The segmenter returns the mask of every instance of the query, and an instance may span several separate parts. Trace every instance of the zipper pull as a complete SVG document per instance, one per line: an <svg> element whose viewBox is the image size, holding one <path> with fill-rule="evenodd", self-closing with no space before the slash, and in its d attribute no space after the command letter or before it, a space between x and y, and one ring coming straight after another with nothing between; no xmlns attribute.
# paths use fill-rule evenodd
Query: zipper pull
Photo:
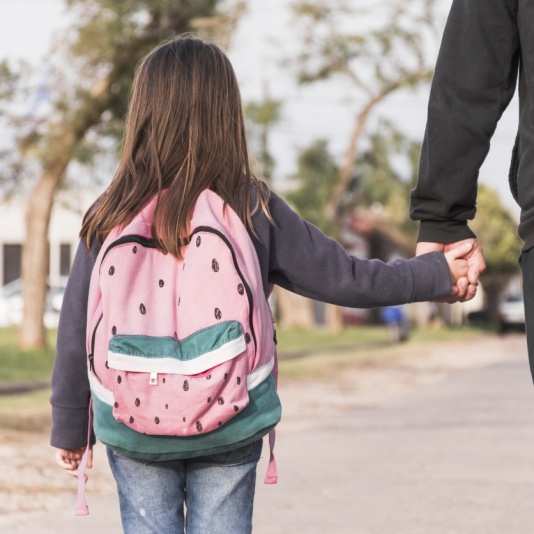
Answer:
<svg viewBox="0 0 534 534"><path fill-rule="evenodd" d="M158 374L155 372L151 372L150 375L149 384L154 386L158 385Z"/></svg>

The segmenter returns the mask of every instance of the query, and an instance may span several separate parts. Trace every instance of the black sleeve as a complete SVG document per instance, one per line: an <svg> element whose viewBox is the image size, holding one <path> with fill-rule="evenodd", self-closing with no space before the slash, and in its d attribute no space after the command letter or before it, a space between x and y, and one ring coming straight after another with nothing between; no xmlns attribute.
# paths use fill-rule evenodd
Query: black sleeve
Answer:
<svg viewBox="0 0 534 534"><path fill-rule="evenodd" d="M92 269L99 251L99 246L95 244L89 253L84 243L80 243L75 256L62 305L58 330L57 347L52 379L52 427L51 444L56 447L68 449L86 446L88 430L88 412L90 392L87 370L86 335L87 307L89 287Z"/></svg>
<svg viewBox="0 0 534 534"><path fill-rule="evenodd" d="M448 243L475 236L466 224L474 217L476 209L477 183L479 170L489 150L490 142L498 121L514 94L516 85L520 52L519 35L517 24L517 0L453 0L441 45L431 89L426 130L421 155L418 185L412 192L410 217L421 221L419 241Z"/></svg>
<svg viewBox="0 0 534 534"><path fill-rule="evenodd" d="M303 220L279 197L272 192L269 205L274 224L270 224L265 217L257 216L254 221L262 242L255 242L262 270L268 281L291 291L310 298L344 306L365 308L436 299L450 295L451 283L448 265L442 253L432 253L408 260L397 260L387 263L378 260L360 259L347 254L343 247L334 240L326 236L312 224Z"/></svg>

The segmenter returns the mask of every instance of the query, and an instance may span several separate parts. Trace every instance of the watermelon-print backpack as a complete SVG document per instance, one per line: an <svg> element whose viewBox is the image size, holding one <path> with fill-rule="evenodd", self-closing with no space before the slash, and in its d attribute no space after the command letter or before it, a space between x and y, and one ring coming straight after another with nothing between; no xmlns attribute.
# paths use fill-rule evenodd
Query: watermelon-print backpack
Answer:
<svg viewBox="0 0 534 534"><path fill-rule="evenodd" d="M87 341L88 369L94 417L93 426L96 437L105 444L130 457L159 461L209 455L246 445L270 433L271 455L265 483L277 483L276 468L273 455L274 428L280 419L281 409L276 389L277 360L273 319L263 288L258 259L248 232L235 212L214 192L206 190L198 198L191 219L191 235L181 260L156 248L151 236L151 225L156 201L155 197L125 228L113 230L103 244L92 273L88 303ZM83 474L79 479L77 514L85 515Z"/></svg>

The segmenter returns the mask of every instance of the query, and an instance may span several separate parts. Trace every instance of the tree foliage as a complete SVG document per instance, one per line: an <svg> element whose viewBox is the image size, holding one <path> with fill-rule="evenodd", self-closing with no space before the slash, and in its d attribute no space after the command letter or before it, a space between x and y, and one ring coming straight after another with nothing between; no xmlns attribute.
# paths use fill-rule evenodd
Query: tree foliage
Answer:
<svg viewBox="0 0 534 534"><path fill-rule="evenodd" d="M408 218L409 204L409 192L415 182L420 151L420 143L410 140L388 121L379 121L376 128L367 135L366 144L352 170L351 178L344 193L339 202L338 213L343 219L357 208L378 212L407 237L415 241L416 225ZM302 217L313 223L327 233L333 233L332 221L327 218L325 208L327 202L340 179L339 168L334 156L329 152L327 140L318 140L303 149L298 156L298 166L296 174L292 179L297 186L285 196L296 208Z"/></svg>
<svg viewBox="0 0 534 534"><path fill-rule="evenodd" d="M412 88L431 79L433 61L425 55L427 39L435 29L434 0L377 0L371 3L365 0L296 0L292 4L297 26L303 33L304 37L299 51L291 61L301 84L315 83L333 79L341 79L347 82L352 100L357 102L352 129L339 170L340 177L325 204L325 215L334 225L342 223L340 209L344 196L351 183L355 163L359 161L361 146L371 113L388 96L402 89Z"/></svg>
<svg viewBox="0 0 534 534"><path fill-rule="evenodd" d="M324 232L328 234L332 231L331 221L326 218L324 213L325 203L331 194L333 188L339 177L339 168L328 148L328 141L321 139L314 142L300 151L297 162L297 171L292 180L297 187L285 194L287 199L292 204L303 218L314 224Z"/></svg>
<svg viewBox="0 0 534 534"><path fill-rule="evenodd" d="M481 183L478 190L476 216L471 225L483 249L487 267L486 271L483 275L482 282L490 277L501 275L510 275L518 272L518 258L520 247L520 240L517 234L517 223L513 218L508 210L504 207L498 194L495 190Z"/></svg>
<svg viewBox="0 0 534 534"><path fill-rule="evenodd" d="M23 297L26 304L20 334L21 347L44 347L45 340L43 323L48 255L47 241L50 216L56 192L64 182L68 166L76 158L82 162L89 162L94 152L106 138L116 140L119 136L135 68L140 59L161 41L185 32L204 30L216 38L227 39L244 8L245 2L220 2L212 0L66 0L71 24L51 55L53 67L48 112L44 115L27 116L23 113L6 115L0 119L11 124L15 133L10 146L0 148L11 150L13 157L4 178L18 182L27 177L31 183L26 216L26 239L23 251ZM7 99L17 97L16 86L29 79L20 69L7 69L5 63L0 67L0 93Z"/></svg>
<svg viewBox="0 0 534 534"><path fill-rule="evenodd" d="M270 98L266 92L262 101L249 101L245 107L246 116L249 124L249 129L254 146L255 145L260 167L259 172L262 178L270 183L275 165L275 161L270 149L269 143L269 139L272 127L281 119L282 101Z"/></svg>
<svg viewBox="0 0 534 534"><path fill-rule="evenodd" d="M409 208L409 194L416 182L421 146L419 142L410 139L390 122L382 119L373 131L368 135L367 146L362 152L358 160L355 175L355 182L352 188L357 194L354 204L370 208L374 207L385 212L390 223L395 226L409 238L415 240L417 225L408 218Z"/></svg>

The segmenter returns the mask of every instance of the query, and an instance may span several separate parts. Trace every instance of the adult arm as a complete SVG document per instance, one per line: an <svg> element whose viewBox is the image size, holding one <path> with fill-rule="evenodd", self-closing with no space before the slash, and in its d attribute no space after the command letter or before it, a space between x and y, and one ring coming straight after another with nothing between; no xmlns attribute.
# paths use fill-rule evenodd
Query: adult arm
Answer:
<svg viewBox="0 0 534 534"><path fill-rule="evenodd" d="M490 142L498 121L515 92L520 50L517 23L517 0L453 0L441 45L431 89L428 111L428 117L421 157L418 183L411 196L410 218L421 221L418 241L436 243L455 243L475 236L466 223L475 216L478 172L489 150Z"/></svg>

